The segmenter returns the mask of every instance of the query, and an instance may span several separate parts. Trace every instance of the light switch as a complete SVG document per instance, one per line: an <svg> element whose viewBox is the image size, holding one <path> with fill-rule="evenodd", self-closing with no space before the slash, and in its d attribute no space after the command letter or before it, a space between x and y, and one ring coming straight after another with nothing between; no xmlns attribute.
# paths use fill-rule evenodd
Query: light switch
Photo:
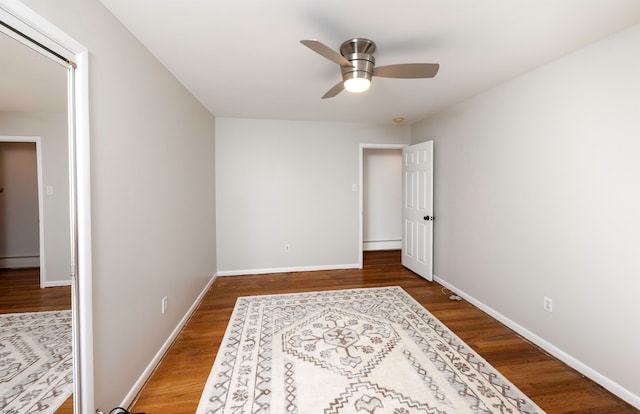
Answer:
<svg viewBox="0 0 640 414"><path fill-rule="evenodd" d="M356 184L352 184L352 192L357 192L358 190L358 185Z"/></svg>
<svg viewBox="0 0 640 414"><path fill-rule="evenodd" d="M49 195L53 195L54 191L54 190L53 186L46 186L46 194Z"/></svg>

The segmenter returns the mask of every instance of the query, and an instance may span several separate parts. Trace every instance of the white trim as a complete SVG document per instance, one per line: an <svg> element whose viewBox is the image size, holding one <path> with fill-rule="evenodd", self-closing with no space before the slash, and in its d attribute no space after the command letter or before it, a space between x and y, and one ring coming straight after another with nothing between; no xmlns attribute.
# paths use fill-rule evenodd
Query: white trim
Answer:
<svg viewBox="0 0 640 414"><path fill-rule="evenodd" d="M40 283L40 288L44 287L47 282L47 270L46 262L47 252L45 248L45 230L44 207L44 194L43 190L44 186L44 181L42 161L42 152L41 137L35 137L36 153L36 166L37 170L38 192L39 241Z"/></svg>
<svg viewBox="0 0 640 414"><path fill-rule="evenodd" d="M40 267L40 258L37 254L33 256L25 257L8 257L0 258L0 268L11 269L27 268ZM42 280L41 283L42 286Z"/></svg>
<svg viewBox="0 0 640 414"><path fill-rule="evenodd" d="M42 288L56 287L65 286L70 286L72 285L72 281L68 280L66 281L48 281L43 283Z"/></svg>
<svg viewBox="0 0 640 414"><path fill-rule="evenodd" d="M0 31L10 37L17 41L23 45L46 57L52 61L68 69L70 66L70 64L54 54L50 53L48 50L44 49L18 34L8 29L3 26L0 26ZM22 31L24 34L24 28Z"/></svg>
<svg viewBox="0 0 640 414"><path fill-rule="evenodd" d="M78 247L78 296L79 304L74 321L79 326L78 351L80 366L80 381L75 383L74 389L81 391L74 400L76 414L95 412L94 401L93 326L92 293L90 193L89 114L88 49L76 41L54 25L17 0L0 0L0 17L3 21L76 64L74 88L75 102L76 172L77 187Z"/></svg>
<svg viewBox="0 0 640 414"><path fill-rule="evenodd" d="M434 281L440 284L458 295L490 316L499 321L514 331L579 372L592 380L635 407L640 409L640 396L634 394L629 390L623 387L549 342L535 334L488 306L434 274Z"/></svg>
<svg viewBox="0 0 640 414"><path fill-rule="evenodd" d="M280 273L303 272L325 270L359 269L360 268L359 264L345 264L341 265L332 265L314 266L292 267L280 268L258 269L252 269L228 271L217 271L218 276L228 276L251 275L263 274Z"/></svg>
<svg viewBox="0 0 640 414"><path fill-rule="evenodd" d="M402 240L384 240L382 241L367 241L363 242L363 251L371 251L392 250L400 250L402 247Z"/></svg>
<svg viewBox="0 0 640 414"><path fill-rule="evenodd" d="M358 188L359 196L359 234L357 252L358 250L358 268L362 270L364 261L363 254L364 247L363 240L363 214L364 200L363 202L364 167L363 162L365 149L402 149L410 144L386 144L364 143L359 144L359 190Z"/></svg>
<svg viewBox="0 0 640 414"><path fill-rule="evenodd" d="M135 402L140 392L148 380L153 374L162 361L166 353L169 349L200 304L206 294L219 274L214 274L202 290L191 306L148 365L120 404L121 407L131 407Z"/></svg>
<svg viewBox="0 0 640 414"><path fill-rule="evenodd" d="M36 13L18 0L0 0L0 16L6 24L16 29L69 60L74 61L79 50L85 48L41 16ZM48 52L41 53L48 57L53 56ZM7 33L12 37L17 39L21 37ZM41 51L41 48L33 50Z"/></svg>
<svg viewBox="0 0 640 414"><path fill-rule="evenodd" d="M44 206L43 193L42 189L44 184L43 178L41 136L0 136L0 142L20 142L35 143L36 149L37 190L38 194L38 209L39 231L39 256L35 265L40 267L40 287L45 287L46 281L46 271L44 233ZM10 263L14 263L18 266L24 263L24 267L32 266L35 259L17 260L10 260L13 258L8 258ZM12 265L11 267L17 267Z"/></svg>
<svg viewBox="0 0 640 414"><path fill-rule="evenodd" d="M76 55L75 83L76 123L76 153L77 207L79 304L82 314L80 318L81 382L82 399L80 413L92 413L96 411L94 403L93 321L92 247L91 226L90 146L89 119L89 51L85 49Z"/></svg>

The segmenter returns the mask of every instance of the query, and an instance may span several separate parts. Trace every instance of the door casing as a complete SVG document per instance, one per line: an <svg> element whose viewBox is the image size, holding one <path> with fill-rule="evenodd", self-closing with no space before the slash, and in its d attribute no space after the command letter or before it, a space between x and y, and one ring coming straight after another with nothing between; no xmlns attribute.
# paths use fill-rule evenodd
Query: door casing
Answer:
<svg viewBox="0 0 640 414"><path fill-rule="evenodd" d="M363 269L363 250L364 222L363 218L364 210L364 196L363 192L364 188L364 153L365 149L397 149L401 150L409 144L385 144L361 143L359 147L359 181L358 185L359 199L359 225L358 252L358 268Z"/></svg>

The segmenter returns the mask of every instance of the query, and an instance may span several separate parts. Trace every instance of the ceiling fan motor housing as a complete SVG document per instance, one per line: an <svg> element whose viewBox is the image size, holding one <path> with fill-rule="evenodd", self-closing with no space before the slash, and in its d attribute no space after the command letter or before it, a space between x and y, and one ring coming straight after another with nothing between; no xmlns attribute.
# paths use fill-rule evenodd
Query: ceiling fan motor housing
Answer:
<svg viewBox="0 0 640 414"><path fill-rule="evenodd" d="M390 65L375 67L375 59L373 55L376 50L376 46L374 42L368 39L360 38L354 38L342 43L340 50L340 54L317 40L309 39L299 41L304 45L325 58L339 65L341 69L342 81L335 85L324 94L321 99L334 97L343 90L356 93L366 91L369 87L373 76L379 77L408 79L425 78L432 78L438 73L439 63L411 63Z"/></svg>
<svg viewBox="0 0 640 414"><path fill-rule="evenodd" d="M372 77L376 59L372 56L376 49L375 43L368 39L358 38L354 38L343 43L340 48L341 55L351 63L351 67L345 66L341 66L342 75L344 81L356 78L363 78L370 81Z"/></svg>

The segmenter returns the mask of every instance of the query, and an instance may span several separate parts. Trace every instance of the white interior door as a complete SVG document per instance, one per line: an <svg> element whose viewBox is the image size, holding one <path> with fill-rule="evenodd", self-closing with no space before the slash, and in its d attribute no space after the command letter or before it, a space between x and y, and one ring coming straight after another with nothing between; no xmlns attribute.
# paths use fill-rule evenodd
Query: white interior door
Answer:
<svg viewBox="0 0 640 414"><path fill-rule="evenodd" d="M402 214L403 226L402 255L402 265L406 267L429 281L433 280L432 256L433 234L433 140L403 148L403 210Z"/></svg>

